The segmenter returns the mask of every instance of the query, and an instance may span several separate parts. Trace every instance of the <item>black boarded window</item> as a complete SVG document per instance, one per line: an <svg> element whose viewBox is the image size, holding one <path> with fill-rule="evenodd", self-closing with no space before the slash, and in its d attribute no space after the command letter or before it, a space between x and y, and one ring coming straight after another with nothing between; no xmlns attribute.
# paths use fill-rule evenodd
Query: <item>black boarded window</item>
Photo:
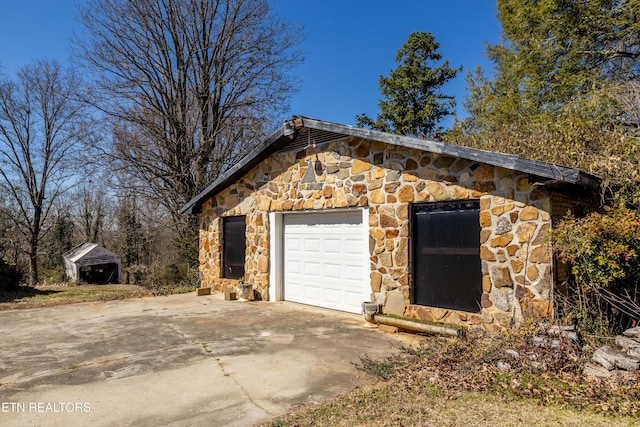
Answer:
<svg viewBox="0 0 640 427"><path fill-rule="evenodd" d="M480 233L479 214L480 210L478 201L459 201L416 204L412 205L411 219L412 233L412 266L413 276L412 299L414 304L473 312L479 312L481 307L480 303L482 292L482 279L480 253Z"/></svg>
<svg viewBox="0 0 640 427"><path fill-rule="evenodd" d="M246 223L245 216L223 217L223 266L222 277L232 279L238 279L244 276L245 253L246 247L245 233Z"/></svg>

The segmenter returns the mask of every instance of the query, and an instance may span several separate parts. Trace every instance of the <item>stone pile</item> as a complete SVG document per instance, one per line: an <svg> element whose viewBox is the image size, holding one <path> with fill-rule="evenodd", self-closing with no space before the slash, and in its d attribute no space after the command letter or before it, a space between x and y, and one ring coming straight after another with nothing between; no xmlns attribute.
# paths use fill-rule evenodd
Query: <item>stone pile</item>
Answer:
<svg viewBox="0 0 640 427"><path fill-rule="evenodd" d="M586 364L583 375L601 378L611 378L619 375L623 375L640 370L640 327L636 327L627 330L615 338L615 348L611 346L606 345L596 350L593 355L590 362Z"/></svg>
<svg viewBox="0 0 640 427"><path fill-rule="evenodd" d="M582 340L574 326L565 326L555 325L547 327L541 324L542 331L538 334L531 337L527 340L527 344L535 348L539 348L539 351L534 349L523 350L507 349L504 355L509 356L507 359L524 361L525 364L529 364L534 369L545 369L544 350L559 350L568 346L574 348L581 348L581 344ZM512 363L501 360L496 363L496 367L502 371L508 371L512 369Z"/></svg>
<svg viewBox="0 0 640 427"><path fill-rule="evenodd" d="M569 342L573 345L580 345L581 340L574 326L566 326L554 325L545 329L545 334L537 335L531 337L530 344L537 347L556 349L560 348L563 342Z"/></svg>

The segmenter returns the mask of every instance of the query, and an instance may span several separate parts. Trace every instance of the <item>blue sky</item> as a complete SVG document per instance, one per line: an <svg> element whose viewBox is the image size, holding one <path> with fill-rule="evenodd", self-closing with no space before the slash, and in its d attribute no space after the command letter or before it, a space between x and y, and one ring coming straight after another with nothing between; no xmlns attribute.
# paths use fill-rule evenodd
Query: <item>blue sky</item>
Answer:
<svg viewBox="0 0 640 427"><path fill-rule="evenodd" d="M344 124L354 124L356 114L365 113L372 117L378 114L377 104L380 99L378 83L379 75L387 75L395 66L395 54L411 33L417 31L431 31L440 45L440 51L453 67L463 65L464 71L446 87L445 92L456 96L460 114L465 92L464 74L478 64L489 70L490 65L484 56L485 42L498 43L500 27L495 15L495 2L487 0L397 0L392 2L387 0L322 0L316 1L294 0L270 0L276 12L285 19L305 25L306 40L302 47L306 60L298 71L302 84L299 93L291 99L291 113ZM75 17L76 5L83 0L0 0L0 66L9 74L32 60L45 58L66 61L69 54L69 40L74 29L79 30Z"/></svg>

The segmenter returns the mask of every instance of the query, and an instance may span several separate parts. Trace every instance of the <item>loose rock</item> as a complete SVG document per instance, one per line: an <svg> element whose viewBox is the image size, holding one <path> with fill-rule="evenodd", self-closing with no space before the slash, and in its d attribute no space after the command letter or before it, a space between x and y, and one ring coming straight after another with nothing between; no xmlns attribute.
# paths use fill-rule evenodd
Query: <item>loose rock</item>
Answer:
<svg viewBox="0 0 640 427"><path fill-rule="evenodd" d="M622 369L628 371L637 371L640 367L640 359L630 356L623 352L616 350L609 346L604 346L595 351L592 357L592 361L598 363L610 371L616 368Z"/></svg>

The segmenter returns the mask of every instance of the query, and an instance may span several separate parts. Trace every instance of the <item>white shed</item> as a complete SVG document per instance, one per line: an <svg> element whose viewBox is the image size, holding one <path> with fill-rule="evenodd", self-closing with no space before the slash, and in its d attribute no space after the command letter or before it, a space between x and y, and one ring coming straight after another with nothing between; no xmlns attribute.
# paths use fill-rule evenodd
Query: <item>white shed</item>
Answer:
<svg viewBox="0 0 640 427"><path fill-rule="evenodd" d="M83 282L100 284L113 283L119 283L121 274L121 261L119 256L95 243L85 242L64 254L65 266L66 274L69 279L75 282L83 281Z"/></svg>

